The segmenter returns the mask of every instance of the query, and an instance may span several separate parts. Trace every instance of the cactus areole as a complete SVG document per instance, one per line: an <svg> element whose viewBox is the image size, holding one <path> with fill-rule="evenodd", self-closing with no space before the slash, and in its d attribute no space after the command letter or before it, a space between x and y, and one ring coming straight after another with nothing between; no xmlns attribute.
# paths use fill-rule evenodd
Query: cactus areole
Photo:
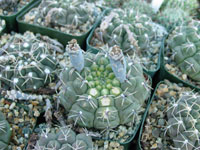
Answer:
<svg viewBox="0 0 200 150"><path fill-rule="evenodd" d="M85 127L93 127L99 129L114 128L121 124L135 123L135 120L138 119L138 115L145 100L148 98L149 92L148 86L144 77L143 74L142 66L138 63L132 61L128 61L124 56L121 49L117 46L111 48L108 54L102 53L94 54L88 53L90 52L83 53L81 49L77 46L76 40L72 40L66 48L69 54L71 61L71 67L67 68L61 73L61 77L63 84L63 88L60 93L60 97L61 103L69 113L68 115L68 119L73 120L75 124Z"/></svg>

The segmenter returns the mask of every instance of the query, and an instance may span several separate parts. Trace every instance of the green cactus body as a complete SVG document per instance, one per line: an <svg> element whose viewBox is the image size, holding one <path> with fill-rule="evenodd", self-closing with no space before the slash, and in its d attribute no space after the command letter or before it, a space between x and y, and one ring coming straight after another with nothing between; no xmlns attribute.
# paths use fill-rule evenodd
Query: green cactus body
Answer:
<svg viewBox="0 0 200 150"><path fill-rule="evenodd" d="M12 89L16 89L21 91L28 90L36 90L46 85L55 79L55 70L57 66L57 62L56 57L52 54L50 50L60 49L62 49L61 45L54 45L54 44L38 38L29 32L28 32L23 35L15 34L2 49L3 49L3 54L0 60L1 64L0 69L0 80L6 85L12 88ZM44 37L45 39L48 37Z"/></svg>
<svg viewBox="0 0 200 150"><path fill-rule="evenodd" d="M174 8L168 7L170 8L165 8L162 12L158 13L157 18L156 16L156 21L164 26L169 30L170 30L175 27L179 25L181 25L186 24L184 23L191 20L191 17L187 11L185 11L182 9L178 7L172 7Z"/></svg>
<svg viewBox="0 0 200 150"><path fill-rule="evenodd" d="M166 7L163 9L168 8L179 8L183 10L188 12L190 15L194 15L195 14L195 10L197 9L199 5L198 4L198 0L165 0L165 1L162 7Z"/></svg>
<svg viewBox="0 0 200 150"><path fill-rule="evenodd" d="M151 19L151 18L144 14L140 14L140 13L135 11L132 9L127 9L123 10L119 9L114 9L109 12L103 19L101 23L99 28L96 29L95 34L100 41L106 44L111 47L115 45L118 45L124 51L122 52L131 54L136 53L142 53L142 50L148 49L154 47L156 47L155 46L157 42L157 45L164 35L166 31L165 31L159 35L157 26L158 27Z"/></svg>
<svg viewBox="0 0 200 150"><path fill-rule="evenodd" d="M172 32L169 37L167 41L167 43L169 47L172 51L174 56L174 60L176 63L176 64L184 74L186 74L192 79L196 81L200 81L200 63L199 59L200 43L200 22L198 21L194 21L193 19L193 21L188 24L189 25L180 26L176 27Z"/></svg>
<svg viewBox="0 0 200 150"><path fill-rule="evenodd" d="M35 150L41 150L39 149L46 150L50 150L48 149L57 150L92 150L93 146L92 140L90 136L88 136L85 134L84 133L76 135L76 134L73 130L68 127L62 127L57 130L55 130L52 128L50 132L46 132L46 133L43 132L40 138L37 142L35 148Z"/></svg>
<svg viewBox="0 0 200 150"><path fill-rule="evenodd" d="M200 96L196 93L190 92L186 92L182 94L182 96L177 100L172 100L171 104L169 106L168 111L167 109L168 122L165 133L168 133L171 138L172 142L173 140L174 145L172 149L193 150L195 150L199 149L200 143L200 118L199 120L200 112Z"/></svg>
<svg viewBox="0 0 200 150"><path fill-rule="evenodd" d="M60 94L60 99L61 103L65 108L69 112L68 117L69 120L73 120L75 124L85 127L101 129L110 128L114 128L121 124L127 124L131 123L136 124L138 117L142 111L142 106L149 95L149 89L145 79L143 75L143 71L141 66L138 62L130 61L124 57L122 51L118 46L114 46L107 55L103 53L94 54L88 53L83 54L84 56L84 68L80 71L76 70L73 66L64 70L61 76L62 80L64 84L63 89ZM73 50L77 47L77 43L74 40L73 47L71 41L68 46Z"/></svg>
<svg viewBox="0 0 200 150"><path fill-rule="evenodd" d="M140 12L141 14L145 14L150 17L153 19L151 20L153 20L156 14L153 9L149 3L146 2L148 1L140 0L133 0L129 1L123 4L122 8L125 9L132 9L137 12Z"/></svg>
<svg viewBox="0 0 200 150"><path fill-rule="evenodd" d="M35 9L38 11L32 10L36 12L34 23L41 25L44 25L48 27L59 29L64 32L75 35L80 35L85 33L89 31L90 30L97 19L101 12L100 8L96 7L93 3L89 3L83 0L57 0L53 1L49 0L42 0L41 4ZM31 11L30 14L26 14L30 16L32 12Z"/></svg>
<svg viewBox="0 0 200 150"><path fill-rule="evenodd" d="M8 146L11 136L11 131L9 123L7 122L2 112L0 112L0 148L4 150L8 150Z"/></svg>

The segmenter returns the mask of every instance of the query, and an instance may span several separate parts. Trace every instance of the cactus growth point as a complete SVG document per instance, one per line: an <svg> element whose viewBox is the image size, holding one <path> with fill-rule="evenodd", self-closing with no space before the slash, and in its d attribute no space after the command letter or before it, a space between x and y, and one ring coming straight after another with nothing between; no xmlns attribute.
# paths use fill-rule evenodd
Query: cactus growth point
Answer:
<svg viewBox="0 0 200 150"><path fill-rule="evenodd" d="M68 117L69 120L73 120L75 125L77 124L80 126L92 128L93 127L98 129L113 128L117 127L119 125L132 124L136 125L138 123L140 114L143 110L143 106L145 102L149 95L149 89L145 78L143 74L142 66L138 63L130 60L124 57L122 51L118 46L113 46L110 50L108 54L100 52L96 55L88 52L84 53L84 68L79 72L73 64L73 62L71 67L64 70L61 75L61 78L63 82L63 88L60 94L60 100L65 109L69 112Z"/></svg>

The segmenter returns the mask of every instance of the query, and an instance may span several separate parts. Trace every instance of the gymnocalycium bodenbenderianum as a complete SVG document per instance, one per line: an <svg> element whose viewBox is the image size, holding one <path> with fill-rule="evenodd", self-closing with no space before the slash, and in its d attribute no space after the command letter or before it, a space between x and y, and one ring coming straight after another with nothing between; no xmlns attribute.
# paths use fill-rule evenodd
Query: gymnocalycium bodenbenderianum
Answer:
<svg viewBox="0 0 200 150"><path fill-rule="evenodd" d="M136 61L124 57L122 50L117 46L113 46L107 53L99 52L98 54L94 54L87 52L85 52L80 48L75 39L72 39L68 44L66 48L70 58L71 63L71 67L65 69L61 74L61 79L63 83L63 87L60 93L60 99L61 103L68 112L68 119L73 121L74 125L78 125L83 127L100 129L113 128L117 127L119 125L136 125L140 121L140 117L144 109L144 105L145 101L149 97L150 87L143 73L142 66ZM137 60L137 57L134 59Z"/></svg>
<svg viewBox="0 0 200 150"><path fill-rule="evenodd" d="M19 34L15 34L11 36L6 44L1 48L0 65L0 81L5 85L11 88L11 89L15 89L20 91L31 90L36 90L48 84L54 80L56 76L56 69L57 65L56 54L57 51L61 52L63 50L63 46L55 40L48 38L47 36L35 35L27 31L24 35Z"/></svg>
<svg viewBox="0 0 200 150"><path fill-rule="evenodd" d="M198 150L200 147L200 100L200 96L199 94L194 92L195 91L190 91L182 93L182 96L176 99L172 99L172 100L167 110L167 125L165 129L165 134L168 134L173 142L173 146L171 146L171 149L182 150Z"/></svg>
<svg viewBox="0 0 200 150"><path fill-rule="evenodd" d="M192 20L194 21L192 21L186 25L181 25L176 27L169 36L168 40L167 38L167 43L169 47L173 54L173 58L176 64L184 74L186 74L192 79L196 81L200 81L200 58L199 60L200 52L200 21Z"/></svg>
<svg viewBox="0 0 200 150"><path fill-rule="evenodd" d="M153 22L150 17L146 15L132 9L111 9L113 10L108 10L99 27L95 29L94 35L98 40L104 44L108 44L109 48L115 45L117 45L121 48L124 53L132 54L136 52L137 53L147 53L148 49L153 49L158 48L160 47L163 36L167 33L165 29L161 26Z"/></svg>
<svg viewBox="0 0 200 150"><path fill-rule="evenodd" d="M101 9L100 8L95 6L95 4L91 3L86 2L88 1L82 0L53 0L55 1L49 0L42 0L39 6L30 11L27 15L31 15L31 17L33 13L35 16L33 23L36 24L53 28L59 29L63 32L74 35L79 36L83 34L84 34L90 30L99 17L101 13ZM25 18L27 18L26 15Z"/></svg>
<svg viewBox="0 0 200 150"><path fill-rule="evenodd" d="M9 124L5 118L2 112L0 112L0 148L3 150L8 150L8 145L10 141L11 135L11 129Z"/></svg>
<svg viewBox="0 0 200 150"><path fill-rule="evenodd" d="M67 126L63 126L63 127L56 128L50 127L52 128L47 128L46 131L43 131L39 139L36 144L35 149L36 150L76 150L93 150L93 145L92 138L84 133L76 134L71 128Z"/></svg>

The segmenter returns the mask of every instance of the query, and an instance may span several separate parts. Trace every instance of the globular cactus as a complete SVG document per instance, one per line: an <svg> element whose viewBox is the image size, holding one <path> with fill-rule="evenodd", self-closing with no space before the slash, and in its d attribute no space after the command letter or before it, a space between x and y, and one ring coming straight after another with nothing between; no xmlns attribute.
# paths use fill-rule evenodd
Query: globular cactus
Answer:
<svg viewBox="0 0 200 150"><path fill-rule="evenodd" d="M144 14L148 16L153 20L156 15L155 11L154 10L149 3L146 2L148 1L140 0L133 0L129 1L123 4L122 8L125 9L133 9L133 10L142 14Z"/></svg>
<svg viewBox="0 0 200 150"><path fill-rule="evenodd" d="M11 37L5 46L2 47L1 51L2 55L0 58L1 65L0 66L0 81L5 85L13 89L22 91L29 90L37 90L42 87L43 87L54 80L56 76L57 61L56 58L56 50L61 51L63 48L61 44L54 40L44 36L36 36L29 32L28 32L23 35L16 34Z"/></svg>
<svg viewBox="0 0 200 150"><path fill-rule="evenodd" d="M198 93L190 92L184 92L181 97L177 100L173 99L170 104L167 111L167 119L168 117L167 126L164 134L168 134L173 142L173 146L171 146L171 149L184 150L196 150L200 149L200 96Z"/></svg>
<svg viewBox="0 0 200 150"><path fill-rule="evenodd" d="M118 46L113 46L107 54L100 52L96 55L88 52L83 54L84 60L83 62L84 66L81 70L77 70L75 65L74 67L72 62L71 67L67 68L62 72L61 77L63 83L63 87L60 93L60 100L65 109L69 112L68 119L74 121L75 125L91 128L93 127L99 129L114 128L120 125L137 125L140 120L139 119L143 111L143 106L145 102L149 95L149 87L143 74L143 70L141 65L135 61L125 58L121 50ZM77 48L75 40L69 42L70 47L68 45L66 49L71 48L71 50L82 51L80 48L76 49ZM74 47L71 47L71 42L74 42ZM78 57L76 61L80 63Z"/></svg>
<svg viewBox="0 0 200 150"><path fill-rule="evenodd" d="M163 6L161 7L165 7L162 9L169 8L179 8L183 10L188 12L190 15L194 15L196 10L198 7L198 0L165 0Z"/></svg>
<svg viewBox="0 0 200 150"><path fill-rule="evenodd" d="M191 18L195 16L197 12L198 4L197 0L165 0L161 8L161 10L158 14L156 18L156 21L166 27L169 31L179 25L182 25L193 19Z"/></svg>
<svg viewBox="0 0 200 150"><path fill-rule="evenodd" d="M194 21L193 19L193 21L186 25L181 26L177 26L172 32L169 36L167 43L173 54L175 63L176 63L176 66L178 66L182 72L182 73L186 74L192 79L196 81L200 81L200 73L199 75L200 69L200 61L199 57L200 51L200 45L199 47L200 41L200 22L198 21Z"/></svg>
<svg viewBox="0 0 200 150"><path fill-rule="evenodd" d="M37 142L35 148L35 150L74 150L91 150L93 149L93 145L92 138L83 133L81 134L76 135L76 134L73 130L68 127L64 126L66 127L61 127L57 130L52 128L49 132L47 129L47 132L43 132L40 138Z"/></svg>
<svg viewBox="0 0 200 150"><path fill-rule="evenodd" d="M59 29L64 32L74 35L81 35L89 31L90 30L97 19L101 12L101 9L97 7L92 3L89 3L83 0L54 0L56 1L48 0L42 0L41 4L36 8L36 11L34 23L41 25L44 25L48 27ZM30 12L30 16L31 14L33 12Z"/></svg>
<svg viewBox="0 0 200 150"><path fill-rule="evenodd" d="M108 44L109 47L116 45L120 46L124 53L145 53L144 49L145 50L152 48L159 47L159 46L155 44L160 44L160 42L163 37L166 33L166 31L165 30L161 31L161 28L152 21L151 18L144 14L140 14L139 12L135 11L132 9L124 9L126 10L118 9L114 9L109 12L103 19L100 25L95 31L94 36L100 41L104 44Z"/></svg>
<svg viewBox="0 0 200 150"><path fill-rule="evenodd" d="M3 150L8 150L8 145L10 141L11 135L11 129L9 124L6 120L2 112L0 112L0 148Z"/></svg>
<svg viewBox="0 0 200 150"><path fill-rule="evenodd" d="M160 24L161 24L169 30L167 31L169 31L175 27L179 25L182 25L186 23L186 22L191 20L192 19L188 12L178 7L177 8L175 7L169 7L169 8L167 7L156 16L156 21Z"/></svg>

